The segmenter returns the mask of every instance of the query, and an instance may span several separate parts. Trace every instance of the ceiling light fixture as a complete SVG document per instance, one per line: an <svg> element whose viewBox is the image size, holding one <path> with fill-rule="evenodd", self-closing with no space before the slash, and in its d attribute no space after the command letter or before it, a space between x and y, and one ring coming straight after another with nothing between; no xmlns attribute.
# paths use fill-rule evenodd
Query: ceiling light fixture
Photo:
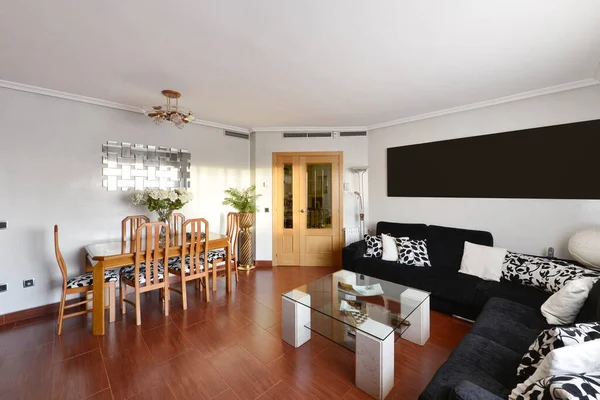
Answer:
<svg viewBox="0 0 600 400"><path fill-rule="evenodd" d="M160 125L166 121L175 125L178 129L182 129L186 124L194 120L191 110L187 108L179 106L178 99L182 96L179 92L171 90L164 90L161 92L166 98L166 104L155 106L142 106L141 109L144 114L151 118L156 125Z"/></svg>

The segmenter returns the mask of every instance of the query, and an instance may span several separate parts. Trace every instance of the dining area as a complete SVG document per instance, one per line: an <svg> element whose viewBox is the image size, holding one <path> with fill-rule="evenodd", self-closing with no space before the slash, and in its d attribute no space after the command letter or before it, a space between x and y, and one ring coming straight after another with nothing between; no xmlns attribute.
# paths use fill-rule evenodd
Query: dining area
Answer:
<svg viewBox="0 0 600 400"><path fill-rule="evenodd" d="M98 336L104 335L106 328L105 314L108 310L108 324L115 321L117 312L125 314L130 307L135 310L135 322L138 326L143 324L141 297L143 293L158 291L159 295L156 304L165 316L169 316L171 292L177 293L181 298L181 306L185 312L188 302L188 285L193 285L195 294L209 304L213 292L217 291L217 281L224 278L226 292L232 292L232 278L238 279L238 238L240 234L240 212L228 212L226 216L226 228L223 233L212 231L210 221L201 217L187 217L178 211L193 198L191 193L184 189L171 190L149 189L134 193L132 200L134 205L145 206L151 212L156 212L159 221L153 221L145 214L126 216L120 222L121 237L89 244L84 247L86 265L84 274L74 276L68 269L60 249L59 226L54 225L54 244L56 259L62 274L62 295L59 303L58 322L58 336L62 334L63 320L92 312L92 334ZM80 295L68 301L67 296Z"/></svg>

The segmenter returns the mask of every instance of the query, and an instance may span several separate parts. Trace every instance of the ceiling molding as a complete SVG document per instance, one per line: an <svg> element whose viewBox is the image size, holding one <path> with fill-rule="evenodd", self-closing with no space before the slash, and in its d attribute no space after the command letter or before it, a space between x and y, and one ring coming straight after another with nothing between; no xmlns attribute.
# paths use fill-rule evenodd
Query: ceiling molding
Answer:
<svg viewBox="0 0 600 400"><path fill-rule="evenodd" d="M446 109L395 120L378 124L371 125L367 127L368 131L407 123L446 115L497 105L524 99L585 87L600 84L600 79L590 78L582 80L554 86L535 90L499 98ZM595 78L598 78L598 70Z"/></svg>
<svg viewBox="0 0 600 400"><path fill-rule="evenodd" d="M0 87L15 90L63 99L100 106L115 109L142 114L140 107L133 106L104 100L65 92L49 89L13 82L4 80L0 80ZM192 123L194 124L217 128L228 130L233 130L245 133L251 133L247 128L245 128L196 119Z"/></svg>
<svg viewBox="0 0 600 400"><path fill-rule="evenodd" d="M346 126L324 127L314 127L311 126L307 127L258 127L250 129L253 133L260 132L333 132L356 131L366 131L368 127L366 126Z"/></svg>
<svg viewBox="0 0 600 400"><path fill-rule="evenodd" d="M241 127L196 119L191 123L199 125L245 133L264 132L321 132L356 131L373 130L461 112L497 105L524 99L600 84L600 64L595 73L595 77L578 81L535 90L485 101L403 118L369 126L350 126L316 127L312 126L302 127L257 127L249 129ZM80 95L13 82L0 79L0 87L74 101L136 113L143 113L139 107L99 99Z"/></svg>

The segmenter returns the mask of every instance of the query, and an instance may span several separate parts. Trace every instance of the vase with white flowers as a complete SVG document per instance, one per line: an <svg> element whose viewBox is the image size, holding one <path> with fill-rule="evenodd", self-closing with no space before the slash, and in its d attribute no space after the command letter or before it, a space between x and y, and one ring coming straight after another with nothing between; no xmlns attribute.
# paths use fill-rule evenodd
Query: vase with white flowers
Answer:
<svg viewBox="0 0 600 400"><path fill-rule="evenodd" d="M172 213L177 210L181 209L184 205L190 202L193 198L192 193L183 188L178 188L173 190L155 189L144 189L146 190L136 192L132 198L132 203L135 205L139 205L146 206L150 212L156 212L158 216L158 220L169 225ZM164 239L165 233L161 232L161 239Z"/></svg>

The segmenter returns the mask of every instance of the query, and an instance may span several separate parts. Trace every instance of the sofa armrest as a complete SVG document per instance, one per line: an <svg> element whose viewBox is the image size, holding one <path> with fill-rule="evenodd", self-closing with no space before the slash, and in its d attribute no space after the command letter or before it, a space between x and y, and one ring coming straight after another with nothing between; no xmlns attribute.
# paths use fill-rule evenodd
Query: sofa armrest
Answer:
<svg viewBox="0 0 600 400"><path fill-rule="evenodd" d="M450 399L455 400L503 400L502 398L468 381L461 381L453 388L450 394Z"/></svg>
<svg viewBox="0 0 600 400"><path fill-rule="evenodd" d="M351 271L355 271L356 267L356 260L357 260L363 257L366 251L366 242L363 240L361 240L343 248L342 255L343 268Z"/></svg>

